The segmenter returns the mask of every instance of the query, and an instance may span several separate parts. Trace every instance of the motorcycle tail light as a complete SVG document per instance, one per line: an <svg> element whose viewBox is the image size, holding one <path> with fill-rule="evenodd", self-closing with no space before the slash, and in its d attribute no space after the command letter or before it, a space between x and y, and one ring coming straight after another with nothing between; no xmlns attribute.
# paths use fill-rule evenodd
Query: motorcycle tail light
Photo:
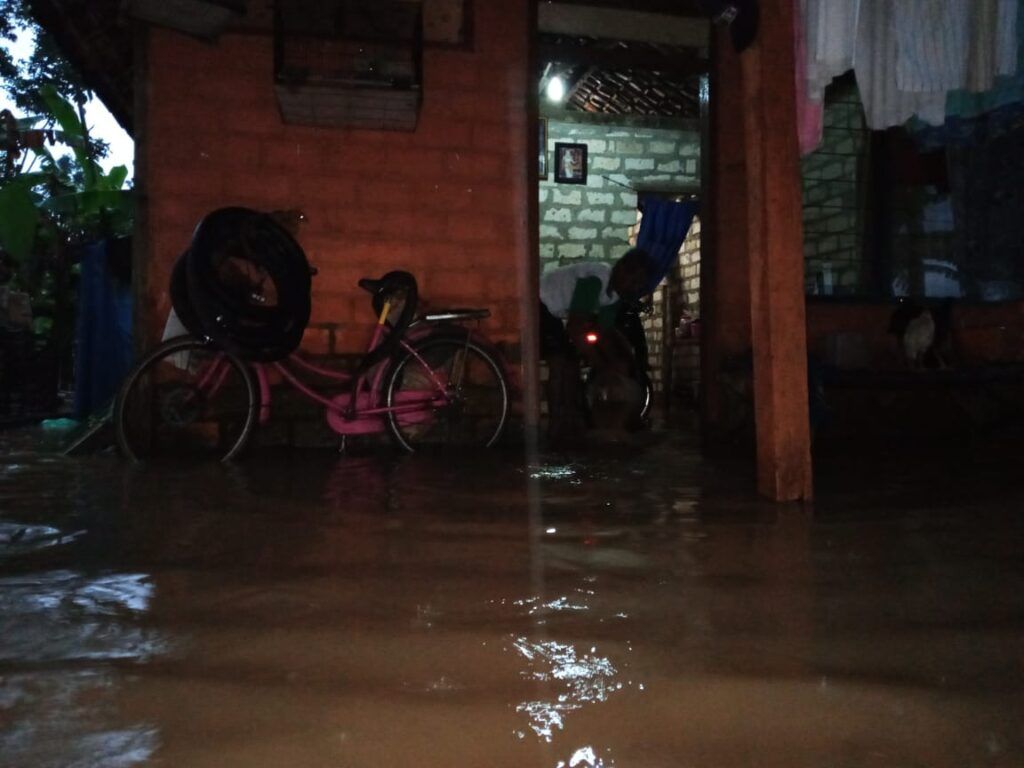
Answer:
<svg viewBox="0 0 1024 768"><path fill-rule="evenodd" d="M599 335L595 332L592 331L585 334L585 340L587 344L596 344L599 340Z"/></svg>

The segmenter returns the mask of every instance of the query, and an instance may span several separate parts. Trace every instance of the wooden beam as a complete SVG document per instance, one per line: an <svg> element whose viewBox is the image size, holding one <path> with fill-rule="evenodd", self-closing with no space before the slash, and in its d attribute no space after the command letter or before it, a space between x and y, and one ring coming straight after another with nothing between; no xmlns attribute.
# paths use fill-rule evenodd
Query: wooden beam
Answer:
<svg viewBox="0 0 1024 768"><path fill-rule="evenodd" d="M539 110L540 116L553 120L570 123L648 128L659 128L698 132L700 128L699 120L695 118L595 113L572 110L571 111L542 100Z"/></svg>
<svg viewBox="0 0 1024 768"><path fill-rule="evenodd" d="M597 66L607 69L617 70L638 69L655 72L668 77L681 79L707 74L709 67L709 60L695 51L677 55L667 55L650 51L602 50L594 47L541 43L539 47L539 58L542 63L556 62L574 66Z"/></svg>
<svg viewBox="0 0 1024 768"><path fill-rule="evenodd" d="M572 35L618 40L627 40L699 48L706 48L708 44L710 23L708 19L599 7L588 5L571 5L555 3L543 3L538 7L538 28L541 33Z"/></svg>

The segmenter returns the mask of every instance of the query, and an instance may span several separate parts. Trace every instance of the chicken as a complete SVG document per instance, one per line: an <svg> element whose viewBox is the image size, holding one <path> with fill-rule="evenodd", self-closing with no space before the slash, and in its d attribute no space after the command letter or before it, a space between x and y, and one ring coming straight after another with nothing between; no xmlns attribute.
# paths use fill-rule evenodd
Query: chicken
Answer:
<svg viewBox="0 0 1024 768"><path fill-rule="evenodd" d="M918 368L923 367L925 355L935 342L935 321L931 311L927 309L923 309L920 314L910 320L907 325L900 340L905 356L912 367Z"/></svg>
<svg viewBox="0 0 1024 768"><path fill-rule="evenodd" d="M950 332L952 316L952 301L948 299L934 310L920 305L912 300L903 299L891 317L888 332L895 335L908 362L912 368L946 368L946 363L940 351L945 344Z"/></svg>

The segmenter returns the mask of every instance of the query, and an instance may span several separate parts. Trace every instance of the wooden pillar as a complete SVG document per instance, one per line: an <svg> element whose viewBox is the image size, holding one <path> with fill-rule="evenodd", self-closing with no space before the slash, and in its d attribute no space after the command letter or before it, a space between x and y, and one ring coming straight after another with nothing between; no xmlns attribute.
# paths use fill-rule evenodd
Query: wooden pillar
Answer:
<svg viewBox="0 0 1024 768"><path fill-rule="evenodd" d="M740 58L733 48L727 29L717 26L712 29L711 61L706 112L703 116L701 243L701 423L705 452L717 449L724 432L723 424L732 420L720 391L719 374L723 363L744 355L751 346L749 271L746 204L747 188L743 99Z"/></svg>
<svg viewBox="0 0 1024 768"><path fill-rule="evenodd" d="M794 0L761 0L761 27L756 42L741 55L747 187L747 217L755 414L757 438L757 480L760 493L779 501L810 499L812 488L808 403L801 186L796 120L793 29Z"/></svg>

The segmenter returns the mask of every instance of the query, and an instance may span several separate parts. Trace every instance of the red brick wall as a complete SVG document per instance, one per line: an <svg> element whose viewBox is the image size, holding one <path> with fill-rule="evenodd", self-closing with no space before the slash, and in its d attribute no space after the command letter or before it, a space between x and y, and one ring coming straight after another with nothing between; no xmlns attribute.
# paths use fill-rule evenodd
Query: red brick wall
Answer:
<svg viewBox="0 0 1024 768"><path fill-rule="evenodd" d="M416 132L382 132L283 125L273 90L272 38L256 34L223 36L214 46L154 28L148 44L148 91L146 99L143 188L148 206L147 337L157 340L169 309L168 272L202 214L216 207L239 204L264 210L299 207L309 216L299 240L320 273L314 280L314 310L306 347L320 352L337 335L341 352L363 344L373 319L367 296L354 286L358 278L402 267L415 273L423 296L433 305L489 306L494 314L485 331L513 343L519 339L519 296L525 291L523 261L530 258L527 225L527 100L528 0L473 1L473 42L470 50L429 48L424 52L424 99Z"/></svg>

